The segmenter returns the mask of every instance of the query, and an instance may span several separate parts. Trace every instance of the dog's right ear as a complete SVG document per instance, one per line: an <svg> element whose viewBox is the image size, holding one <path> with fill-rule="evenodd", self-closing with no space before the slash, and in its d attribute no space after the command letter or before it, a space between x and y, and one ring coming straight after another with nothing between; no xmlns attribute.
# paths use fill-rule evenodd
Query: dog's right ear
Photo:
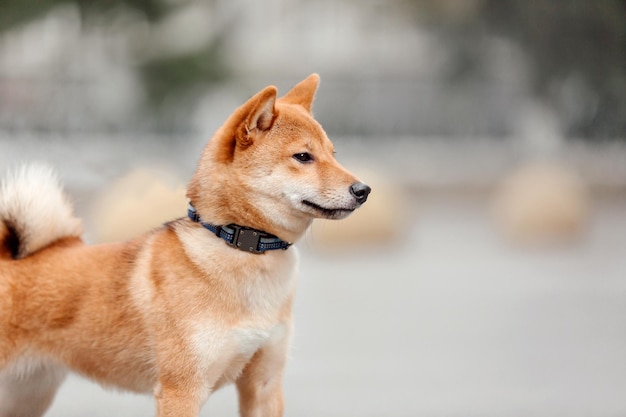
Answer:
<svg viewBox="0 0 626 417"><path fill-rule="evenodd" d="M252 144L256 135L260 133L268 131L272 126L276 115L275 104L277 96L277 88L274 86L268 86L250 99L242 106L243 112L243 117L237 130L236 139L236 146L240 148L244 149Z"/></svg>
<svg viewBox="0 0 626 417"><path fill-rule="evenodd" d="M268 86L248 101L251 105L251 109L246 121L246 126L248 131L251 132L255 130L262 131L270 130L275 117L275 103L277 95L277 88L274 86Z"/></svg>
<svg viewBox="0 0 626 417"><path fill-rule="evenodd" d="M277 96L277 88L274 86L269 86L264 89L252 97L235 111L220 130L213 142L217 147L215 156L218 161L225 163L231 162L233 160L236 148L244 149L250 146L258 134L268 131L272 126L277 114L275 108L275 104Z"/></svg>

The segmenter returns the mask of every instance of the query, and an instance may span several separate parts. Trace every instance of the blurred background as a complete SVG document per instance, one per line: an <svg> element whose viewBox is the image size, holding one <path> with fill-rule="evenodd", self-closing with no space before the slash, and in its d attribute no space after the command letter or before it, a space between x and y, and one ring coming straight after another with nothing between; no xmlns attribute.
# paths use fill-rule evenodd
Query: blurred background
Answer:
<svg viewBox="0 0 626 417"><path fill-rule="evenodd" d="M166 0L3 0L0 4L0 170L24 161L43 160L57 167L87 225L86 238L91 243L120 239L185 213L184 187L206 142L236 106L270 83L283 92L314 71L322 77L313 111L337 147L337 157L374 188L369 202L349 220L338 223L317 222L299 246L303 252L292 357L285 381L288 416L626 416L626 2L622 0L322 0L318 1ZM107 391L73 376L60 392L49 416L150 415L155 410L150 398ZM229 387L217 393L203 409L203 415L236 415L235 392Z"/></svg>

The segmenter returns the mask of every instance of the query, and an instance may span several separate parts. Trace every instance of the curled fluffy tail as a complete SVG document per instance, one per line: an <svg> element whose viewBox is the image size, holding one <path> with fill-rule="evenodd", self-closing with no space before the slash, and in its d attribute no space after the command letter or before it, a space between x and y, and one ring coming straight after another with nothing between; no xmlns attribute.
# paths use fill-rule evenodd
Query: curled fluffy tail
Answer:
<svg viewBox="0 0 626 417"><path fill-rule="evenodd" d="M82 228L81 221L73 216L73 208L63 191L62 187L54 171L48 166L37 164L29 164L21 167L11 172L5 177L0 186L0 257L11 257L15 259L23 258L49 245L59 239L72 236L77 237L82 234Z"/></svg>

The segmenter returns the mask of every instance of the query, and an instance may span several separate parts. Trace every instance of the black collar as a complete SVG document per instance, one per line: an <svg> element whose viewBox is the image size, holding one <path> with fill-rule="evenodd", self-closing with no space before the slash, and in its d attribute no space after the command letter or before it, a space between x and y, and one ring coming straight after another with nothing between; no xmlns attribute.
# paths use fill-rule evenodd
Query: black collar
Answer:
<svg viewBox="0 0 626 417"><path fill-rule="evenodd" d="M223 225L215 225L203 222L196 210L190 203L188 209L188 217L193 221L198 223L213 233L218 237L223 239L231 247L247 252L258 254L262 254L268 250L288 249L293 243L286 242L275 236L263 231L235 224Z"/></svg>

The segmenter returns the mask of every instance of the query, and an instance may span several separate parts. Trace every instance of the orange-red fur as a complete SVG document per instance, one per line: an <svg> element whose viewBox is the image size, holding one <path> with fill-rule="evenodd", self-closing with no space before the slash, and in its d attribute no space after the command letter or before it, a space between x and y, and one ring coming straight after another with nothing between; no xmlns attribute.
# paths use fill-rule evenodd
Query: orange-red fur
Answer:
<svg viewBox="0 0 626 417"><path fill-rule="evenodd" d="M105 385L141 392L154 392L158 416L196 416L211 392L229 382L237 383L241 416L281 416L283 408L282 379L291 333L291 312L295 288L296 248L257 255L233 249L200 225L184 217L128 242L91 246L84 245L75 231L37 241L42 247L26 245L16 252L14 245L32 233L27 219L13 231L11 224L23 206L5 201L5 219L0 209L0 369L0 416L39 416L46 410L67 367ZM234 112L207 145L188 188L188 196L203 220L217 224L235 223L260 229L293 243L302 236L314 217L343 218L365 201L356 201L349 188L358 181L334 160L332 143L310 113L318 81L317 75L311 75L279 100L274 86L267 87ZM291 156L304 151L314 156L314 163L300 163ZM305 198L334 212L321 212L302 203ZM75 230L74 219L57 219L58 224L68 221L68 230ZM30 398L17 405L9 396ZM36 379L41 382L36 391L28 392L29 383L35 386Z"/></svg>

